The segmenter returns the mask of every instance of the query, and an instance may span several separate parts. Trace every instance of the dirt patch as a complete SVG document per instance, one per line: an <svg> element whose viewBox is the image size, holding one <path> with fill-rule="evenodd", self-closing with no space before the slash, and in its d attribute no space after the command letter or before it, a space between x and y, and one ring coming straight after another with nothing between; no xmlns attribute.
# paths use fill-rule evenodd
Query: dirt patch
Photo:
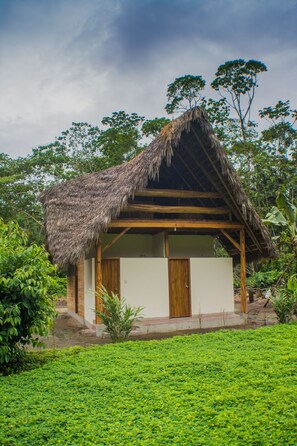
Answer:
<svg viewBox="0 0 297 446"><path fill-rule="evenodd" d="M259 299L253 303L248 305L248 324L250 328L256 328L262 326L270 325L278 323L276 315L272 307L272 303L268 303L267 308L264 307L266 300Z"/></svg>
<svg viewBox="0 0 297 446"><path fill-rule="evenodd" d="M55 321L53 329L51 333L45 341L46 348L62 348L74 346L86 346L100 344L110 343L109 338L99 338L95 336L95 332L80 323L75 319L68 315L66 307L60 305L57 307L58 315ZM276 324L277 320L270 303L264 309L265 300L259 299L253 303L248 305L248 313L247 324L243 327L231 327L234 329L239 329L256 328L262 326ZM140 340L163 339L178 335L185 335L195 333L201 333L218 329L195 330L179 331L168 333L157 333L139 336L133 336L132 340ZM240 313L240 304L237 300L235 303L235 311Z"/></svg>
<svg viewBox="0 0 297 446"><path fill-rule="evenodd" d="M45 344L47 348L61 348L75 346L85 346L105 343L110 340L104 340L100 338L96 337L95 332L89 329L85 326L69 315L66 308L60 307L58 309L57 307L58 315L54 323L54 326L48 338L44 340Z"/></svg>

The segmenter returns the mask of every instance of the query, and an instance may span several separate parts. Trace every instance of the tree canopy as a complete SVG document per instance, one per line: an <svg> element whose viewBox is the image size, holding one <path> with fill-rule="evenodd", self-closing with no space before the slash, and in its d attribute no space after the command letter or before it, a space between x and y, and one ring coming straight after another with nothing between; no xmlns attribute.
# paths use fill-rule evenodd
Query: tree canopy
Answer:
<svg viewBox="0 0 297 446"><path fill-rule="evenodd" d="M248 195L263 217L275 203L276 194L281 191L292 198L297 196L296 166L297 162L297 135L296 124L297 112L288 99L280 99L276 104L266 105L258 112L253 110L255 97L259 83L259 76L267 70L265 64L258 61L238 59L219 65L214 79L210 84L216 97L207 97L203 95L206 82L202 76L189 74L176 79L168 85L166 110L169 114L178 113L198 105L206 109L209 119L238 173ZM128 161L146 146L150 139L154 138L169 121L168 117L158 117L149 120L136 113L127 113L121 110L104 117L98 126L83 122L74 123L50 144L34 148L28 156L14 159L0 152L0 216L6 221L13 219L19 223L21 227L28 231L30 240L40 243L43 239L42 228L42 214L37 195L47 186L84 174L104 169ZM251 120L252 113L256 121Z"/></svg>

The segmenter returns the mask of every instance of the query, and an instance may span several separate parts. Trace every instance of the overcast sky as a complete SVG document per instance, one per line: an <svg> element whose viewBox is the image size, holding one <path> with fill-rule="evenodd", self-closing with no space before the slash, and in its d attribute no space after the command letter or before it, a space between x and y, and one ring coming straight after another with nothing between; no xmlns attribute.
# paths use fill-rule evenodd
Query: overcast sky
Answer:
<svg viewBox="0 0 297 446"><path fill-rule="evenodd" d="M226 61L239 58L260 60L267 65L269 71L260 76L255 109L274 104L280 99L291 99L292 104L297 107L296 93L297 67L297 0L0 0L0 150L13 156L22 156L30 152L33 147L49 143L73 122L85 121L98 125L102 117L110 115L114 111L136 112L148 118L165 115L166 93L167 85L177 77L187 74L201 75L210 83L213 79L217 67Z"/></svg>

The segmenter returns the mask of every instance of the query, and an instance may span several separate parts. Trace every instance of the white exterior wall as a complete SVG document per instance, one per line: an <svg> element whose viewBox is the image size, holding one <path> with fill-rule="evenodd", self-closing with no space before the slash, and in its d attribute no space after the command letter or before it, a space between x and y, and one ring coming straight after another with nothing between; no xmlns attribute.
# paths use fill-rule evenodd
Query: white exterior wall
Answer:
<svg viewBox="0 0 297 446"><path fill-rule="evenodd" d="M115 254L111 247L109 255L119 257L119 252L124 253L128 249L130 257L120 257L120 273L121 293L130 305L144 307L143 314L144 318L164 318L169 317L169 296L168 259L163 257L151 257L149 246L153 251L154 255L161 255L164 250L164 241L163 232L155 236L129 235L120 249ZM193 257L190 260L190 282L192 315L234 312L233 271L231 258ZM93 324L95 320L95 260L94 257L85 259L84 268L84 287L85 295L84 308L85 320L89 323ZM147 257L131 257L132 248L130 242L133 236L132 245L136 245L135 249L142 253L146 253ZM183 251L178 249L182 238L176 242L174 254L170 253L172 257L190 257L181 255ZM212 248L212 237L201 236L205 243L205 253ZM185 247L187 254L191 248L190 242L193 236L184 236L188 240ZM113 239L114 235L109 235L109 239ZM140 244L135 243L138 237ZM118 249L119 240L115 245ZM208 239L207 243L204 238Z"/></svg>
<svg viewBox="0 0 297 446"><path fill-rule="evenodd" d="M212 236L202 235L169 235L168 239L169 241L169 251L170 257L214 257L214 242Z"/></svg>
<svg viewBox="0 0 297 446"><path fill-rule="evenodd" d="M168 276L168 261L164 258L120 258L120 265L121 287L121 295L126 298L127 302L133 306L141 306L145 308L142 313L145 318L164 317L169 317L169 299Z"/></svg>
<svg viewBox="0 0 297 446"><path fill-rule="evenodd" d="M121 258L120 263L122 296L124 296L129 304L133 306L140 306L144 307L143 315L145 318L164 317L169 317L169 297L168 274L168 259L154 258L141 259L137 258ZM232 258L190 258L190 278L192 315L228 312L234 312L233 275Z"/></svg>
<svg viewBox="0 0 297 446"><path fill-rule="evenodd" d="M234 306L233 277L232 258L192 258L190 261L191 289L192 305L192 315L225 312L234 312Z"/></svg>
<svg viewBox="0 0 297 446"><path fill-rule="evenodd" d="M94 312L95 306L95 258L85 259L84 266L84 317L86 321L92 324L95 323L95 310Z"/></svg>

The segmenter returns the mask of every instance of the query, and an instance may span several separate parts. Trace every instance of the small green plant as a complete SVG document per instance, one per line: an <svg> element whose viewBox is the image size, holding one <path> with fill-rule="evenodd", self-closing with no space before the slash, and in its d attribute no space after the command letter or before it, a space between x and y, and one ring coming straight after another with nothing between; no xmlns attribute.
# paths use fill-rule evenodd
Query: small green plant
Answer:
<svg viewBox="0 0 297 446"><path fill-rule="evenodd" d="M287 323L292 320L294 308L296 304L296 297L292 294L287 292L287 290L281 289L275 291L275 294L271 296L271 300L273 308L276 314L279 323Z"/></svg>
<svg viewBox="0 0 297 446"><path fill-rule="evenodd" d="M100 295L100 299L102 303L102 309L95 312L101 319L106 328L106 329L114 343L121 342L127 339L135 323L142 319L141 313L144 307L133 307L128 305L125 298L119 299L118 295L113 293L109 294L106 289L102 286Z"/></svg>
<svg viewBox="0 0 297 446"><path fill-rule="evenodd" d="M296 299L297 301L297 274L294 274L288 279L287 286L288 291L292 293L292 294Z"/></svg>
<svg viewBox="0 0 297 446"><path fill-rule="evenodd" d="M288 291L293 297L295 301L293 307L293 313L296 317L297 315L297 274L294 274L288 279L287 286Z"/></svg>

